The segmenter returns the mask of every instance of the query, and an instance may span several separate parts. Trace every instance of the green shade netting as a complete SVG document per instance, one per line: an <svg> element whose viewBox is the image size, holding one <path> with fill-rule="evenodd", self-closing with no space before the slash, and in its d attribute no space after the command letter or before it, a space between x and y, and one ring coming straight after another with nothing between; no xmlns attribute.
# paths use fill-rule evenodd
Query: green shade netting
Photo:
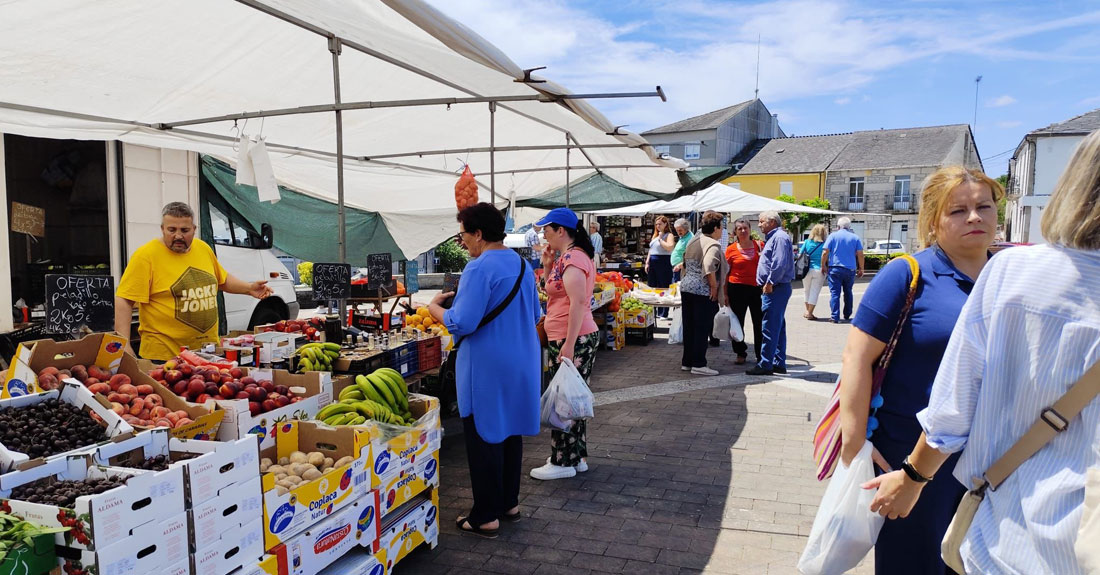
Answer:
<svg viewBox="0 0 1100 575"><path fill-rule="evenodd" d="M263 223L272 225L274 246L292 256L304 260L318 262L336 262L340 259L336 229L338 216L336 204L279 186L281 198L278 203L260 202L256 186L236 185L234 168L221 161L205 155L200 159L203 177L231 207L236 210L258 231ZM353 265L366 266L367 254L390 253L394 261L405 260L404 256L389 232L382 217L378 213L345 206L347 261Z"/></svg>
<svg viewBox="0 0 1100 575"><path fill-rule="evenodd" d="M624 207L652 201L656 199L669 199L669 195L629 187L602 173L596 172L570 184L569 197L569 207L575 211L590 211ZM535 197L516 201L516 206L549 209L566 206L566 187L562 186Z"/></svg>
<svg viewBox="0 0 1100 575"><path fill-rule="evenodd" d="M676 194L677 197L691 194L695 192L708 188L715 183L720 182L736 174L738 170L730 165L693 168L686 170L677 170L677 176L681 185L681 189Z"/></svg>

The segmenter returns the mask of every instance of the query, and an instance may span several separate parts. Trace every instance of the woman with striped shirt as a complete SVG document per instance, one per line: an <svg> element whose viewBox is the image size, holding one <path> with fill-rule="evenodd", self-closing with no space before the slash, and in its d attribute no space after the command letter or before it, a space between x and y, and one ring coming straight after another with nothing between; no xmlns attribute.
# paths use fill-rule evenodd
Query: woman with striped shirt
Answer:
<svg viewBox="0 0 1100 575"><path fill-rule="evenodd" d="M1100 359L1100 131L1096 130L1079 145L1042 216L1042 233L1049 244L1009 249L992 259L980 277L953 332L933 386L929 406L917 415L924 432L907 458L915 473L935 480L919 483L900 471L880 476L864 487L879 488L871 509L889 517L906 518L936 483L960 481L970 485L972 478L980 477L1036 422L1041 411L1055 402ZM988 489L960 548L966 573L1072 575L1098 572L1078 564L1074 547L1084 503L1086 475L1100 466L1100 399L1093 399L1063 431L1015 470L997 489ZM962 454L953 468L953 479L942 467L961 450ZM1100 542L1080 542L1094 549Z"/></svg>
<svg viewBox="0 0 1100 575"><path fill-rule="evenodd" d="M840 415L843 442L840 459L848 466L868 437L874 447L873 455L876 465L884 471L900 468L922 432L915 415L928 405L930 389L950 335L976 279L987 261L997 221L996 202L1003 192L1000 184L979 171L956 166L938 169L925 180L921 194L919 228L924 249L913 255L919 264L919 281L913 308L899 336L891 363L883 381L879 396L872 398L872 367L888 344L905 304L911 278L910 265L901 259L886 265L871 282L854 317L843 357ZM875 545L875 570L878 575L943 575L949 570L940 558L940 543L965 490L963 485L948 477L933 485L920 503L908 517L885 522ZM869 417L869 404L878 407L874 420Z"/></svg>

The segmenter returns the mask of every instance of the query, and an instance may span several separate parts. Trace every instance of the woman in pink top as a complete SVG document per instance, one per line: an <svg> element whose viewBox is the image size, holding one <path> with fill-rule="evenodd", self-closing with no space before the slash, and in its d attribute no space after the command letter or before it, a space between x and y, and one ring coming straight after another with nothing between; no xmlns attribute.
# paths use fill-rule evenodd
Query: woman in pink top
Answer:
<svg viewBox="0 0 1100 575"><path fill-rule="evenodd" d="M590 239L575 213L566 208L556 208L536 224L543 226L543 234L550 247L544 254L544 286L548 297L546 317L544 323L552 365L571 360L587 383L590 376L599 340L598 328L592 317L590 302L595 282L596 270L593 262L594 250ZM545 465L530 471L534 479L547 480L572 477L578 472L587 471L586 422L581 420L575 422L569 431L552 430L552 454ZM552 264L548 260L547 252L560 254Z"/></svg>

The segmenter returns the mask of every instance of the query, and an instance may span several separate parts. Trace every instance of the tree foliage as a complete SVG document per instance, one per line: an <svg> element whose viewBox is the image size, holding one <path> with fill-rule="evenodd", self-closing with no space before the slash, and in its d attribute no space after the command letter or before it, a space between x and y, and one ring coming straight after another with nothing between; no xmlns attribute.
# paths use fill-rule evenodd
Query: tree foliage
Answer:
<svg viewBox="0 0 1100 575"><path fill-rule="evenodd" d="M827 220L830 216L823 214L816 214L792 212L782 214L784 228L792 231L796 240L801 237L803 231L808 229L817 224ZM794 197L789 195L781 195L776 198L785 202L814 208L825 209L831 209L831 205L828 200L817 198L811 198L800 201Z"/></svg>
<svg viewBox="0 0 1100 575"><path fill-rule="evenodd" d="M439 261L439 266L442 272L458 272L462 271L469 260L469 253L464 249L453 239L449 239L435 248L435 255Z"/></svg>
<svg viewBox="0 0 1100 575"><path fill-rule="evenodd" d="M1006 192L997 203L998 221L998 225L1004 225L1005 219L1005 214L1007 198L1008 174L1003 174L996 179L998 181L1006 191Z"/></svg>

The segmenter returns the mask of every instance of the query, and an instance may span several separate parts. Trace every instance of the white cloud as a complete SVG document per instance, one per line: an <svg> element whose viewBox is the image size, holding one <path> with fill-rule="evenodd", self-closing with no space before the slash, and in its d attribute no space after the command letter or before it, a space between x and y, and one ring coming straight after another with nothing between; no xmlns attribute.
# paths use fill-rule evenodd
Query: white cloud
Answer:
<svg viewBox="0 0 1100 575"><path fill-rule="evenodd" d="M841 97L843 98L838 98L834 100L834 103L841 106L849 104L851 102L851 98L849 97Z"/></svg>
<svg viewBox="0 0 1100 575"><path fill-rule="evenodd" d="M1014 128L1018 127L1022 125L1022 121L1013 120L1011 121L1000 121L996 122L996 126L1000 128L1006 128L1004 129Z"/></svg>
<svg viewBox="0 0 1100 575"><path fill-rule="evenodd" d="M522 67L548 66L542 74L577 92L643 91L661 84L670 98L666 104L653 99L603 100L593 101L614 122L628 122L635 132L752 99L756 82L757 38L760 33L760 98L774 109L784 102L804 98L831 97L838 106L851 102L851 93L901 65L954 54L1039 59L1065 56L1021 49L1012 41L1039 33L1100 23L1100 11L1040 23L1020 15L1010 22L990 14L973 14L971 9L914 10L855 4L854 0L784 0L759 4L728 3L711 0L633 0L621 3L578 3L556 0L428 0L439 9L456 18L497 46Z"/></svg>
<svg viewBox="0 0 1100 575"><path fill-rule="evenodd" d="M992 108L1008 106L1017 102L1015 98L1009 95L1003 95L988 101L987 100L986 107Z"/></svg>
<svg viewBox="0 0 1100 575"><path fill-rule="evenodd" d="M1100 96L1096 96L1092 97L1086 98L1078 102L1078 106L1091 106L1095 105L1100 104Z"/></svg>

